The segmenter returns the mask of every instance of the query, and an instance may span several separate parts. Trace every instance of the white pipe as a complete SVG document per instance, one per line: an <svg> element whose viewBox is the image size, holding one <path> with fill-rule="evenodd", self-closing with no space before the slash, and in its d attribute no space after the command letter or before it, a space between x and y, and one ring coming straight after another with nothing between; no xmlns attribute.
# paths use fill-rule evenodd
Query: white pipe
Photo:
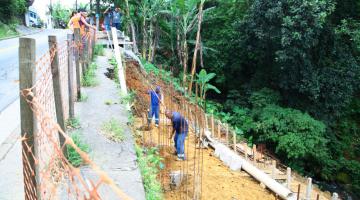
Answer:
<svg viewBox="0 0 360 200"><path fill-rule="evenodd" d="M278 195L283 199L288 200L295 200L296 198L295 194L290 190L286 187L276 181L259 169L229 149L229 148L210 137L210 132L205 130L205 134L210 143L209 143L215 150L215 155L219 156L221 160L225 162L231 169L240 169L236 166L242 166L240 167L254 178L265 185L265 186Z"/></svg>

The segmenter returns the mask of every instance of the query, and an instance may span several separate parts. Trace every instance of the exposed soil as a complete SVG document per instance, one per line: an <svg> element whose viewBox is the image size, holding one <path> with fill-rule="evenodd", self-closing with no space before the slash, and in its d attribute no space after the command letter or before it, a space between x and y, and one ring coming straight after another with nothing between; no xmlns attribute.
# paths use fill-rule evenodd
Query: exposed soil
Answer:
<svg viewBox="0 0 360 200"><path fill-rule="evenodd" d="M163 112L160 117L161 120L159 128L152 127L148 130L146 124L146 114L150 100L147 91L156 85L160 86L165 97L165 102L176 110L181 100L180 95L173 91L173 89L168 85L151 75L146 75L136 63L128 62L126 70L127 86L137 94L133 110L137 117L135 121L134 127L139 136L137 143L146 146L160 146L160 154L163 159L165 166L158 177L163 186L165 199L193 199L194 193L194 187L195 177L202 178L202 184L195 184L197 186L202 185L202 188L198 188L201 192L202 199L236 199L251 200L258 199L260 200L275 199L274 194L260 186L259 182L250 177L247 173L240 171L232 171L221 162L218 158L214 157L212 149L195 149L195 138L194 133L190 132L185 144L186 161L176 161L176 156L173 155L174 149L172 140L168 139L170 131L170 125L169 121L165 120ZM180 170L186 177L180 187L176 188L170 186L170 172ZM200 179L196 179L198 183Z"/></svg>

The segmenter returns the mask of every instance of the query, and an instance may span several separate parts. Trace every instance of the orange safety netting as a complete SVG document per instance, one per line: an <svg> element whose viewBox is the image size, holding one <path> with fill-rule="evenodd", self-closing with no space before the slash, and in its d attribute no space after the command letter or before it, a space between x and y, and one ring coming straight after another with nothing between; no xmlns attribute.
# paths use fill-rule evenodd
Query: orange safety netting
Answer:
<svg viewBox="0 0 360 200"><path fill-rule="evenodd" d="M74 60L74 52L79 52L84 53L85 47L89 55L84 59L88 61L92 56L94 37L95 32L89 32L82 44L77 44L73 41L59 45L54 45L41 57L36 61L34 79L32 87L20 91L22 97L27 103L33 113L34 123L30 130L33 129L33 133L22 133L22 147L25 194L25 199L124 199L131 199L122 190L117 187L113 180L92 161L87 153L82 151L74 142L68 134L61 127L58 123L55 100L61 100L64 120L69 119L69 102L74 101L76 94L76 72ZM74 167L69 161L66 156L66 149L71 146L81 157L85 166L78 168ZM57 58L59 72L61 99L55 99L54 94L54 70L50 64ZM69 77L69 70L73 70L73 74ZM69 79L72 79L73 85L69 85ZM60 138L65 139L62 145ZM72 95L73 99L69 100Z"/></svg>

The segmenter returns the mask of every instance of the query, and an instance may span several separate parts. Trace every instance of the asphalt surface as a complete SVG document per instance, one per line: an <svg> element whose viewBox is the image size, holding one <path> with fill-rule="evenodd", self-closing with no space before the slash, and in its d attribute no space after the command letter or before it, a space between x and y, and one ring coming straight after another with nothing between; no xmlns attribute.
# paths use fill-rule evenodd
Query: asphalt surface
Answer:
<svg viewBox="0 0 360 200"><path fill-rule="evenodd" d="M0 113L7 107L12 103L19 98L19 86L18 81L19 73L18 56L19 38L15 38L11 39L5 40L0 41ZM38 33L32 35L24 36L25 37L32 38L36 39L36 55L38 59L40 57L47 52L48 48L48 35L56 35L60 44L65 41L67 36L68 30L51 29L53 30L44 30Z"/></svg>

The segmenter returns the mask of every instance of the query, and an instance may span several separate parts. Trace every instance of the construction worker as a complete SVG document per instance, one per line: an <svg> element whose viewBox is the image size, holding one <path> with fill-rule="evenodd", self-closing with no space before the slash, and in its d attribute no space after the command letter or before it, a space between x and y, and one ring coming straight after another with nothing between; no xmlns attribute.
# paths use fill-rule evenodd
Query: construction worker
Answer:
<svg viewBox="0 0 360 200"><path fill-rule="evenodd" d="M157 86L155 90L149 90L150 99L151 103L149 112L148 117L148 126L149 128L153 117L155 116L155 126L158 127L159 125L159 116L160 106L162 98L162 96L160 90L160 86Z"/></svg>
<svg viewBox="0 0 360 200"><path fill-rule="evenodd" d="M177 112L173 112L169 110L166 110L165 114L167 118L171 120L173 128L169 139L172 139L175 133L174 141L174 145L176 150L175 154L177 155L177 160L180 161L184 161L185 159L185 140L188 133L188 123L186 119L179 113Z"/></svg>

